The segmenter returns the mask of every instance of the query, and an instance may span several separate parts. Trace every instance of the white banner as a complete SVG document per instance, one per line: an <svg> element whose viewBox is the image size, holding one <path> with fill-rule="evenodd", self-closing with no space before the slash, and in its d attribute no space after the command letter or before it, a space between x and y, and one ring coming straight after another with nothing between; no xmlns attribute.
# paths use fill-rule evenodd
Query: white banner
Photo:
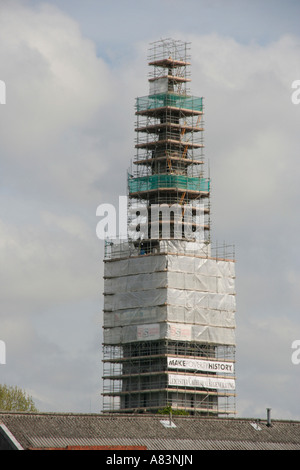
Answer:
<svg viewBox="0 0 300 470"><path fill-rule="evenodd" d="M199 359L184 358L172 357L167 357L168 368L174 368L184 370L190 369L195 370L214 372L229 373L234 373L234 363L230 362L211 361Z"/></svg>
<svg viewBox="0 0 300 470"><path fill-rule="evenodd" d="M157 79L153 81L150 81L150 92L149 90L150 95L162 93L167 93L168 89L168 78L166 77L157 78Z"/></svg>
<svg viewBox="0 0 300 470"><path fill-rule="evenodd" d="M182 375L168 374L168 384L172 386L188 387L195 388L205 388L214 389L235 390L235 379L220 378L212 376L210 377L204 377L193 375Z"/></svg>
<svg viewBox="0 0 300 470"><path fill-rule="evenodd" d="M146 325L141 325L137 326L137 340L155 340L160 338L160 325L158 324L150 324Z"/></svg>
<svg viewBox="0 0 300 470"><path fill-rule="evenodd" d="M174 340L191 341L192 337L192 329L191 325L181 324L172 323L168 323L167 326L168 330L167 331L168 338Z"/></svg>

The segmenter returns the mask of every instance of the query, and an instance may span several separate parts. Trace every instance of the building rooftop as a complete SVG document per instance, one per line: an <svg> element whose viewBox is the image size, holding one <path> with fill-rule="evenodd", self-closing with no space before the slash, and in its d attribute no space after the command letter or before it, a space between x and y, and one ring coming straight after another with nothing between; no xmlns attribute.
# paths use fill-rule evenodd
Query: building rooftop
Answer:
<svg viewBox="0 0 300 470"><path fill-rule="evenodd" d="M222 418L208 418L202 417L130 414L116 415L88 414L0 412L0 449L26 450L31 449L56 449L89 448L98 449L135 448L149 450L294 450L300 450L300 421L272 420L269 427L266 419Z"/></svg>

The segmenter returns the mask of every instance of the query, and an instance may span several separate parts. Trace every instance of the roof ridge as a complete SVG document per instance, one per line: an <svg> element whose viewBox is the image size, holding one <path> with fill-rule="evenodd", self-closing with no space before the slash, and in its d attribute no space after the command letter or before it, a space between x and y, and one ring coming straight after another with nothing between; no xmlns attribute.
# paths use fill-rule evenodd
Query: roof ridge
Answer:
<svg viewBox="0 0 300 470"><path fill-rule="evenodd" d="M1 415L6 416L10 415L17 416L48 416L57 417L61 416L68 417L87 417L106 418L149 419L155 419L159 420L170 416L166 414L119 413L102 413L76 412L54 411L56 412L48 411L35 412L21 411L14 411L0 410L0 423L1 421ZM252 417L228 417L206 416L180 415L172 414L172 419L204 421L239 422L259 422L263 424L267 421L266 418ZM272 423L281 423L300 424L300 420L277 418L272 418Z"/></svg>

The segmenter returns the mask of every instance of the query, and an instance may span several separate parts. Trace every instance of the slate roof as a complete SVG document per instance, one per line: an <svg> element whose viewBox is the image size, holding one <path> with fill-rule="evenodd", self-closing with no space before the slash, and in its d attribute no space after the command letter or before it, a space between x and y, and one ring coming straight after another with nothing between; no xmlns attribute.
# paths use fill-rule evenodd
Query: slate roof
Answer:
<svg viewBox="0 0 300 470"><path fill-rule="evenodd" d="M166 416L129 414L117 415L85 414L53 413L34 413L0 412L0 431L4 434L11 433L17 444L23 449L58 448L65 448L69 446L142 446L150 450L300 450L300 422L294 421L272 420L271 427L267 426L266 420L257 421L253 419L233 418L214 418L183 416L172 416L172 427L168 427L170 419ZM165 425L160 421L166 421Z"/></svg>

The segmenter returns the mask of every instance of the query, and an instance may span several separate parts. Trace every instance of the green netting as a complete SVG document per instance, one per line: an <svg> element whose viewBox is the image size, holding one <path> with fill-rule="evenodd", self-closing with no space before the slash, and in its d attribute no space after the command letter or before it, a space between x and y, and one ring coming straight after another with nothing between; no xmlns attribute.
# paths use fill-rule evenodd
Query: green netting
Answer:
<svg viewBox="0 0 300 470"><path fill-rule="evenodd" d="M178 95L167 93L159 94L136 98L136 108L137 112L169 106L178 108L191 110L198 111L203 111L203 98L201 97L188 96Z"/></svg>
<svg viewBox="0 0 300 470"><path fill-rule="evenodd" d="M128 176L129 193L133 193L141 191L147 191L160 188L176 188L180 189L198 191L209 192L210 186L210 180L206 178L194 177L190 177L182 175L152 175L150 176L133 178Z"/></svg>

